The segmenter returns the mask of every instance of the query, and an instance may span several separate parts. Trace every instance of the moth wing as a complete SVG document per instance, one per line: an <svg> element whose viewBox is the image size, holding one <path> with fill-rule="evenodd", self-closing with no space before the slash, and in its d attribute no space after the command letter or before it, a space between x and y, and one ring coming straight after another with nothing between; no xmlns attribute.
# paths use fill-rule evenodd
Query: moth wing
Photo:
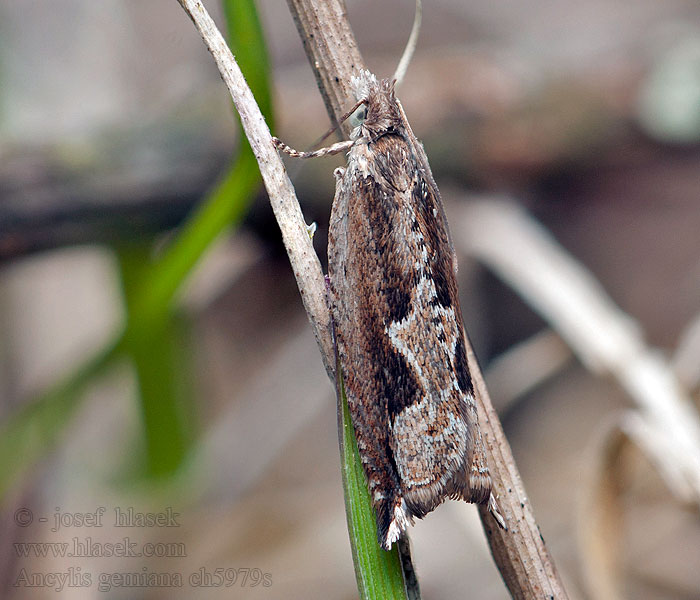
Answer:
<svg viewBox="0 0 700 600"><path fill-rule="evenodd" d="M377 286L377 270L376 255L372 248L375 242L367 211L368 197L374 192L366 187L370 182L347 170L338 180L330 223L328 253L331 306L340 361L342 368L348 404L364 469L367 476L370 493L377 517L378 535L380 542L387 550L412 521L401 495L399 482L390 449L387 413L386 387L391 385L391 359L385 355L391 349L376 342L383 337L382 299Z"/></svg>
<svg viewBox="0 0 700 600"><path fill-rule="evenodd" d="M412 267L412 290L408 310L388 326L387 332L391 345L407 362L418 383L418 392L411 403L394 400L389 402L392 453L399 473L403 496L412 513L421 518L448 497L462 498L471 501L490 494L490 480L477 481L471 475L474 462L483 451L478 429L472 385L467 367L463 328L455 275L454 258L439 193L430 175L419 165L412 174L412 181L403 199L413 217L406 231L397 232L411 247L408 255L421 258ZM406 154L413 151L409 140L404 140Z"/></svg>

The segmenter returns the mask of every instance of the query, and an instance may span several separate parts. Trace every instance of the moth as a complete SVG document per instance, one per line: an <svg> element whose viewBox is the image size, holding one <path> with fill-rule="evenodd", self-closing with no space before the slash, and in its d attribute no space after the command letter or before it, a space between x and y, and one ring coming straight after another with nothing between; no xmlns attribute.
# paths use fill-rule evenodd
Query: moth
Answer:
<svg viewBox="0 0 700 600"><path fill-rule="evenodd" d="M394 80L379 80L366 70L351 79L360 119L349 140L316 152L298 153L277 140L275 145L293 156L308 157L348 150L346 168L336 169L336 190L330 218L328 249L329 296L339 358L352 421L376 517L379 544L388 551L415 518L422 518L449 497L488 505L502 527L504 524L494 499L468 366L464 333L456 280L457 262L439 192L422 145L414 135L394 90Z"/></svg>

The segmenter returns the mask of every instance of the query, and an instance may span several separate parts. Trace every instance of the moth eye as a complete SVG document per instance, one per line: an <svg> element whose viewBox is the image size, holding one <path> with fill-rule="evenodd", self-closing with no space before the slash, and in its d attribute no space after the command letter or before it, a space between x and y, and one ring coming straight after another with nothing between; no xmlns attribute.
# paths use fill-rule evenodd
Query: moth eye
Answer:
<svg viewBox="0 0 700 600"><path fill-rule="evenodd" d="M366 119L366 106L363 104L357 108L355 112L353 112L349 118L349 121L352 127L357 127L363 124Z"/></svg>

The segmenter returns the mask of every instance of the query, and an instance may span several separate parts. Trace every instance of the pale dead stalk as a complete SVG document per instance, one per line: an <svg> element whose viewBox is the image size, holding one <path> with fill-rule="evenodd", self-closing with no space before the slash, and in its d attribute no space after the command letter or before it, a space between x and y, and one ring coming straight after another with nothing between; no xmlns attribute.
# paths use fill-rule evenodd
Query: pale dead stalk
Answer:
<svg viewBox="0 0 700 600"><path fill-rule="evenodd" d="M326 302L324 277L318 257L315 252L293 187L278 153L273 144L271 134L262 114L228 46L200 0L178 0L195 25L216 62L222 78L228 88L240 117L246 135L258 163L289 258L315 338L320 348L325 367L330 377L334 378L335 367L334 354L330 332L330 316Z"/></svg>
<svg viewBox="0 0 700 600"><path fill-rule="evenodd" d="M700 419L689 398L663 355L646 344L640 326L615 305L592 275L561 248L543 228L512 202L490 199L470 203L462 209L460 219L461 235L456 236L462 250L476 256L519 293L567 342L583 363L596 374L612 376L627 391L637 410L626 412L620 424L621 428L647 454L676 496L682 501L700 503Z"/></svg>

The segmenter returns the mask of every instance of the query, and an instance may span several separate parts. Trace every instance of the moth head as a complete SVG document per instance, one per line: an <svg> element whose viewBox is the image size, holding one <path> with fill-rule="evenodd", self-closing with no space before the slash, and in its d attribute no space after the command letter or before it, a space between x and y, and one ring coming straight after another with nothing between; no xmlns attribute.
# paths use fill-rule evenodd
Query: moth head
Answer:
<svg viewBox="0 0 700 600"><path fill-rule="evenodd" d="M399 106L395 97L394 88L395 80L384 79L369 87L366 99L366 105L367 109L363 126L364 133L371 139L375 139L383 135L396 129L402 122Z"/></svg>
<svg viewBox="0 0 700 600"><path fill-rule="evenodd" d="M394 92L395 80L386 79L378 81L375 76L368 71L362 70L359 75L352 78L352 84L357 100L364 102L352 113L351 122L355 128L352 137L356 139L362 137L373 140L385 134L401 123L400 111Z"/></svg>

